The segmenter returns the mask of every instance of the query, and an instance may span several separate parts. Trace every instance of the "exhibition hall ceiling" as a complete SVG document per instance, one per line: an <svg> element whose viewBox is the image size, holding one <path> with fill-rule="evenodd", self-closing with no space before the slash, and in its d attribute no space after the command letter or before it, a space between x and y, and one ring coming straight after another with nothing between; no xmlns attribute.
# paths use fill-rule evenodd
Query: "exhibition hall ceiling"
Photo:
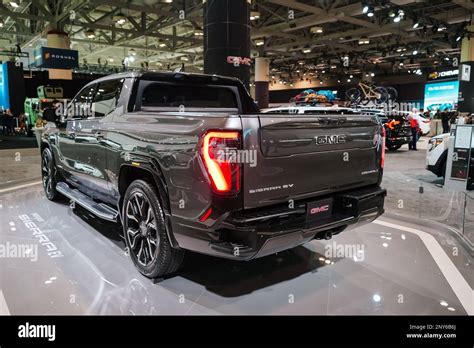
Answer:
<svg viewBox="0 0 474 348"><path fill-rule="evenodd" d="M265 56L271 58L272 73L283 74L293 72L303 65L306 69L330 74L343 68L351 73L366 71L389 71L393 72L422 69L439 65L448 64L459 55L462 40L467 34L464 28L471 19L474 4L472 0L435 1L395 0L390 1L316 0L254 0L251 4L250 18L252 46L252 57ZM0 5L0 49L28 51L45 44L45 33L51 29L59 29L69 33L73 49L79 50L81 68L94 69L122 68L123 64L133 67L147 67L151 69L172 69L184 65L189 72L203 70L203 0L147 0L137 1L107 0L95 1L73 0L50 0L14 1L4 0ZM344 67L344 57L350 60L350 68Z"/></svg>

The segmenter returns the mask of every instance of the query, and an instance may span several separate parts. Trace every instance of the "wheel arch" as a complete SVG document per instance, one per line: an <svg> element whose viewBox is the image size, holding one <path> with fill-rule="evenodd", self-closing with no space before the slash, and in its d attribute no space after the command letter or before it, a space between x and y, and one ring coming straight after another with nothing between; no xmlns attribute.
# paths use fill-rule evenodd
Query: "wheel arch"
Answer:
<svg viewBox="0 0 474 348"><path fill-rule="evenodd" d="M122 219L123 213L123 202L126 190L133 181L138 180L144 180L151 184L156 189L160 203L164 211L164 217L167 228L166 232L170 241L170 243L174 248L178 248L179 246L173 234L170 218L171 220L171 211L168 191L166 182L161 169L158 164L151 161L148 164L140 163L140 166L133 165L129 163L125 163L121 165L118 180L118 184L119 200L118 205L120 218Z"/></svg>

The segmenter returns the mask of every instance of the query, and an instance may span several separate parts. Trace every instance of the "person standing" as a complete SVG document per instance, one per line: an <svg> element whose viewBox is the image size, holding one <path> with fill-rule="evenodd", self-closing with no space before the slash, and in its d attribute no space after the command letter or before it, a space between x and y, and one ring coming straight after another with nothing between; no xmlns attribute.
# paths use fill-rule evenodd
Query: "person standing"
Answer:
<svg viewBox="0 0 474 348"><path fill-rule="evenodd" d="M13 120L13 115L10 109L7 109L5 114L6 122L6 135L14 135Z"/></svg>
<svg viewBox="0 0 474 348"><path fill-rule="evenodd" d="M441 114L441 119L443 131L443 134L451 132L450 131L450 127L449 123L450 119L449 113L447 111L443 111Z"/></svg>
<svg viewBox="0 0 474 348"><path fill-rule="evenodd" d="M414 109L413 109L411 113L409 114L408 119L410 123L410 125L412 136L412 140L409 144L409 150L417 151L417 145L419 130L420 129L418 117L417 112L418 114L418 110Z"/></svg>

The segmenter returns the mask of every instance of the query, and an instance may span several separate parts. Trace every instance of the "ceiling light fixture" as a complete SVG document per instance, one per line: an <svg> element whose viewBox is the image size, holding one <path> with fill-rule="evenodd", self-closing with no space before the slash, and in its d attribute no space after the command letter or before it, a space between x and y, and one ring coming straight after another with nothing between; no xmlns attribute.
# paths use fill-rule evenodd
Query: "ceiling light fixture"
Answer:
<svg viewBox="0 0 474 348"><path fill-rule="evenodd" d="M9 3L11 7L16 8L20 7L19 6L17 3L12 1L12 2Z"/></svg>
<svg viewBox="0 0 474 348"><path fill-rule="evenodd" d="M260 18L260 12L256 11L251 11L250 14L250 20L256 20Z"/></svg>

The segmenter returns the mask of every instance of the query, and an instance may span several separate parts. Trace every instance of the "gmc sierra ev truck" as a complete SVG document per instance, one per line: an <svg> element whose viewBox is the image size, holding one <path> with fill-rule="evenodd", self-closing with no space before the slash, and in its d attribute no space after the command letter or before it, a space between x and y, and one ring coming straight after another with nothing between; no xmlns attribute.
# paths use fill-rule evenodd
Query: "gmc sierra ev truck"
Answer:
<svg viewBox="0 0 474 348"><path fill-rule="evenodd" d="M42 175L45 194L49 200L55 200L61 194L100 218L120 223L123 227L123 236L132 261L143 275L154 278L175 272L181 266L186 250L234 260L251 260L301 245L314 239L328 239L344 230L372 221L382 214L386 191L380 188L384 163L384 131L376 117L364 115L318 114L305 115L261 113L239 79L211 75L148 72L117 74L96 80L85 86L73 99L66 114L59 117L53 112L47 112L45 118L50 121L42 137Z"/></svg>

